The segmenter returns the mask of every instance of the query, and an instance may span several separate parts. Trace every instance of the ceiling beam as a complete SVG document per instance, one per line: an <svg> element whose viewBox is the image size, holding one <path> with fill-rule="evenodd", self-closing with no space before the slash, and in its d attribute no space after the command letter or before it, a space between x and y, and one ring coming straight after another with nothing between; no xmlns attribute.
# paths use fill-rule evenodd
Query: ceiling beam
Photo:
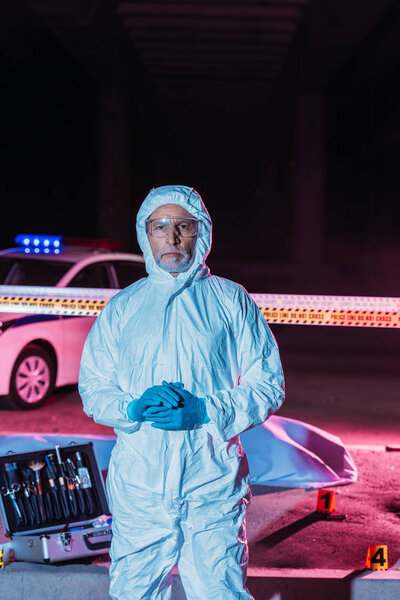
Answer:
<svg viewBox="0 0 400 600"><path fill-rule="evenodd" d="M219 68L223 68L227 64L236 64L264 65L273 70L279 69L282 64L282 61L272 61L267 58L257 58L246 56L231 56L217 57L209 56L205 58L203 57L195 57L182 55L176 56L142 56L141 59L146 64L151 64L156 63L162 65L174 66L183 64L194 65L215 65Z"/></svg>
<svg viewBox="0 0 400 600"><path fill-rule="evenodd" d="M283 44L279 45L275 44L268 45L262 44L257 40L248 39L235 41L233 40L212 40L208 41L184 40L175 39L163 40L158 39L154 40L136 40L135 47L142 51L173 51L181 50L185 52L190 51L196 52L215 51L228 51L231 49L248 49L252 52L261 52L268 53L269 56L285 56L288 50L288 46Z"/></svg>
<svg viewBox="0 0 400 600"><path fill-rule="evenodd" d="M266 32L268 31L277 32L294 32L298 29L296 22L288 20L282 20L274 21L259 19L246 19L242 18L234 19L205 19L170 17L163 18L161 14L156 17L147 17L143 16L135 18L127 18L123 20L123 26L133 31L146 29L147 30L177 28L185 28L196 31L205 30L242 31L246 31L250 30Z"/></svg>
<svg viewBox="0 0 400 600"><path fill-rule="evenodd" d="M276 33L244 30L240 29L233 31L213 30L212 28L199 31L184 30L179 28L175 29L162 29L152 30L146 29L130 31L129 37L133 40L141 40L152 41L169 40L173 41L178 40L194 40L202 42L208 40L217 42L234 41L250 42L266 44L290 44L293 38L292 33Z"/></svg>
<svg viewBox="0 0 400 600"><path fill-rule="evenodd" d="M247 61L267 63L273 65L281 65L283 61L280 57L273 57L254 54L242 53L228 53L218 54L214 53L198 55L198 54L189 53L151 52L140 53L141 58L146 59L157 59L168 61L178 61L183 60L205 62L209 61L214 62L231 60L232 61Z"/></svg>
<svg viewBox="0 0 400 600"><path fill-rule="evenodd" d="M230 52L218 53L212 52L208 53L198 54L188 52L174 53L160 51L158 52L148 52L140 52L139 55L140 59L146 58L149 59L164 59L170 61L177 61L183 58L195 61L218 61L220 62L229 60L255 62L262 62L272 64L282 65L286 57L271 57L267 55L258 55L254 53L250 53L245 51L241 52Z"/></svg>
<svg viewBox="0 0 400 600"><path fill-rule="evenodd" d="M199 74L195 77L190 73L171 74L157 73L149 74L149 78L153 85L161 87L164 89L179 83L192 84L199 82L230 83L241 83L247 86L251 80L251 84L256 83L265 88L269 95L272 88L272 83L271 79L262 77L257 75L252 75L251 77L240 75L228 75Z"/></svg>
<svg viewBox="0 0 400 600"><path fill-rule="evenodd" d="M239 79L246 78L251 81L255 78L261 79L272 83L276 78L275 74L264 73L263 71L253 71L234 69L227 69L222 73L219 71L213 71L209 69L198 70L194 72L193 70L183 68L179 70L170 70L154 68L155 69L149 70L148 75L150 79L163 77L167 79L170 78L174 78L185 77L194 81L202 77L206 77L215 78L216 81L227 79Z"/></svg>
<svg viewBox="0 0 400 600"><path fill-rule="evenodd" d="M229 83L237 84L238 82L248 86L249 82L259 84L270 94L272 87L272 82L270 79L261 77L257 75L250 78L248 76L236 75L217 76L210 74L204 74L193 77L191 73L175 75L173 74L159 74L155 73L148 76L153 85L161 87L165 89L172 85L181 83L190 84L194 84L198 82Z"/></svg>
<svg viewBox="0 0 400 600"><path fill-rule="evenodd" d="M149 80L160 78L164 78L166 80L183 77L195 81L202 78L211 78L217 81L224 81L228 79L233 80L238 80L246 79L250 82L257 80L267 82L272 86L276 80L276 75L261 71L248 71L227 69L222 73L218 71L204 70L199 70L195 71L188 69L183 69L172 71L168 71L164 69L159 69L155 68L147 73Z"/></svg>
<svg viewBox="0 0 400 600"><path fill-rule="evenodd" d="M223 6L230 6L238 4L249 6L304 6L310 3L310 0L215 0L213 3L212 0L205 0L208 4ZM173 0L173 4L183 4L187 5L196 4L194 5L202 4L204 0ZM113 0L119 6L126 4L141 4L146 0ZM157 4L161 6L165 5L165 0L151 0L151 4ZM50 5L55 0L44 0ZM34 0L38 2L42 0Z"/></svg>
<svg viewBox="0 0 400 600"><path fill-rule="evenodd" d="M227 5L221 6L209 3L187 4L165 3L161 5L151 2L138 2L132 3L124 2L118 6L118 14L125 16L141 15L158 16L174 16L204 18L250 18L299 20L302 14L302 9L295 6L281 6L256 5L246 6L245 4L232 6Z"/></svg>
<svg viewBox="0 0 400 600"><path fill-rule="evenodd" d="M210 55L208 58L198 57L194 57L182 55L172 57L166 56L141 56L141 60L147 63L156 62L169 66L177 65L185 63L197 65L211 65L216 67L214 68L221 68L221 65L229 63L232 64L255 65L264 65L273 70L277 70L281 67L282 61L271 61L261 57L257 59L245 57L228 56L219 58L214 58Z"/></svg>
<svg viewBox="0 0 400 600"><path fill-rule="evenodd" d="M188 61L183 61L178 64L165 63L158 61L145 61L144 63L146 70L150 73L155 71L176 73L183 70L194 74L200 72L211 72L218 73L222 75L227 71L246 73L256 72L272 78L276 76L280 69L259 63L255 64L251 63L247 64L240 64L233 62L224 64L208 63L201 62L195 63Z"/></svg>
<svg viewBox="0 0 400 600"><path fill-rule="evenodd" d="M259 5L268 6L304 6L309 4L310 0L215 0L212 4L221 6L228 6L230 7L237 4L249 6L261 6ZM202 4L202 0L174 0L173 3L176 4L194 5ZM115 0L116 4L119 6L126 4L134 5L143 3L143 0ZM165 0L151 0L151 3L161 6L165 5ZM48 3L54 2L54 0L44 0ZM208 0L208 4L210 4L212 0Z"/></svg>

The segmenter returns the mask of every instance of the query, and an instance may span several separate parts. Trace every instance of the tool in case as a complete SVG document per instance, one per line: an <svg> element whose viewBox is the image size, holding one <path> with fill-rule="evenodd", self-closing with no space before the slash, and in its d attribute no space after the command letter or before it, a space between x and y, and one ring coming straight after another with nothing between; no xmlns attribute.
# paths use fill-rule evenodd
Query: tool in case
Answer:
<svg viewBox="0 0 400 600"><path fill-rule="evenodd" d="M96 461L92 443L78 444L72 442L67 446L45 449L17 454L12 451L0 456L0 515L6 535L11 539L15 560L34 562L58 562L105 553L109 549L111 541L111 518L105 492L103 480Z"/></svg>

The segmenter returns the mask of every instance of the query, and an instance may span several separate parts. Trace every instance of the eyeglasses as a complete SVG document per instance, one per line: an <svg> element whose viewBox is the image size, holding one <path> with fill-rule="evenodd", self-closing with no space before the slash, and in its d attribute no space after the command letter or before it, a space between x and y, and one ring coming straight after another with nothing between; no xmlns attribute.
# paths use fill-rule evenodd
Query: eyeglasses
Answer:
<svg viewBox="0 0 400 600"><path fill-rule="evenodd" d="M193 237L198 236L199 220L194 218L184 218L180 219L176 217L162 217L164 218L146 220L146 233L150 236L160 238L167 237L171 228L174 229L177 234L183 237Z"/></svg>

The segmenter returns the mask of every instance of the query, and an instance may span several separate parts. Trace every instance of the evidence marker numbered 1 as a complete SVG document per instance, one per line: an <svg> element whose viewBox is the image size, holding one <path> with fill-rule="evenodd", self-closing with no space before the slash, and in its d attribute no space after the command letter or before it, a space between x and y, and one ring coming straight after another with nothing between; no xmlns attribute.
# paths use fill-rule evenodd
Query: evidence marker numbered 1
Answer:
<svg viewBox="0 0 400 600"><path fill-rule="evenodd" d="M335 493L336 492L324 489L320 489L318 492L317 507L316 509L317 513L330 514L335 510Z"/></svg>

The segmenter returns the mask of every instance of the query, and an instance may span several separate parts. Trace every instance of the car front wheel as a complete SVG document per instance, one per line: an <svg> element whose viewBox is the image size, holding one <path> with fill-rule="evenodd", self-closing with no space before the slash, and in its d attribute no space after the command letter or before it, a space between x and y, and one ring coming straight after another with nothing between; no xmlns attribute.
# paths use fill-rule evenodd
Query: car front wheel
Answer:
<svg viewBox="0 0 400 600"><path fill-rule="evenodd" d="M30 345L23 350L17 359L12 372L8 402L11 408L20 409L34 409L44 404L50 395L54 387L55 369L53 361L49 354L39 346Z"/></svg>

